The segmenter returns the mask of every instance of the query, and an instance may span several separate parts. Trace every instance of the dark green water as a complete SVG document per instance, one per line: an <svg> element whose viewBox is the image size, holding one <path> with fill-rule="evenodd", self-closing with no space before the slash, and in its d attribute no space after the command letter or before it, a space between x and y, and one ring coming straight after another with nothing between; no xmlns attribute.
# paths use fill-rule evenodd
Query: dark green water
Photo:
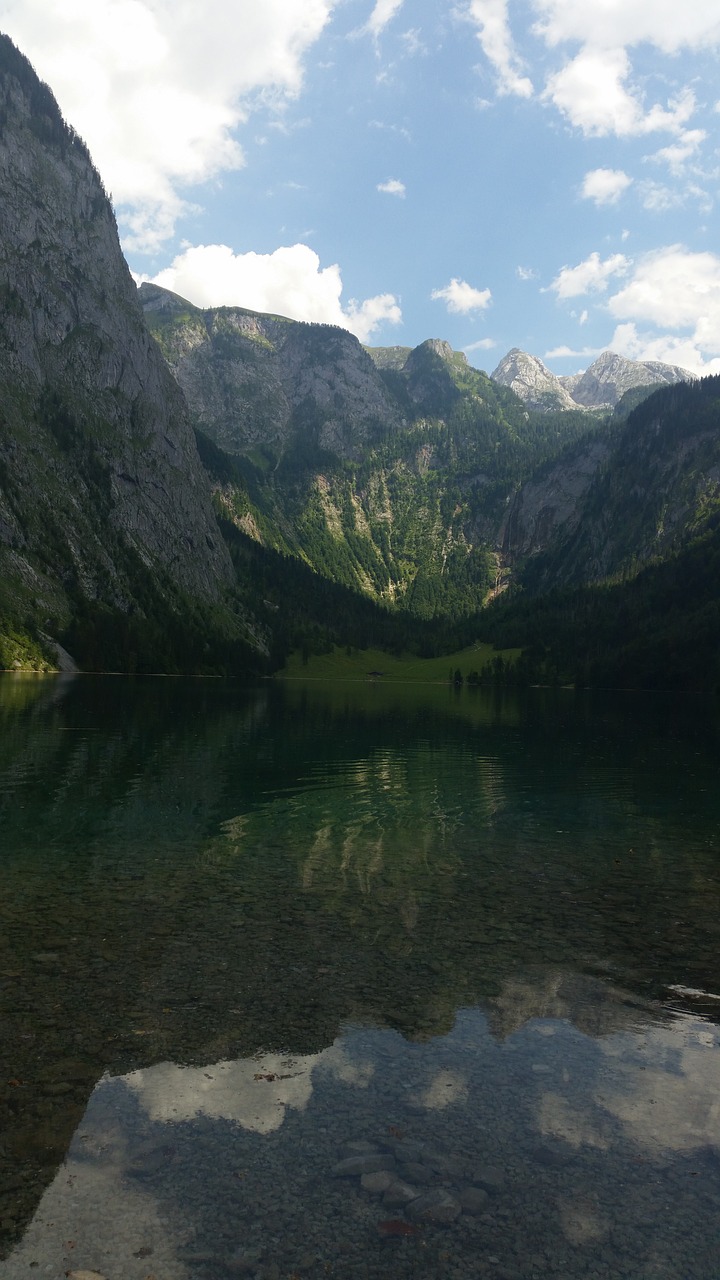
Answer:
<svg viewBox="0 0 720 1280"><path fill-rule="evenodd" d="M294 1277L626 1277L631 1280L714 1280L720 1273L720 815L718 707L700 699L531 691L524 695L380 685L243 687L225 681L0 678L0 1187L1 1275L9 1280L90 1271L112 1280L217 1280L236 1275L282 1280ZM335 1167L348 1155L388 1168L380 1179Z"/></svg>

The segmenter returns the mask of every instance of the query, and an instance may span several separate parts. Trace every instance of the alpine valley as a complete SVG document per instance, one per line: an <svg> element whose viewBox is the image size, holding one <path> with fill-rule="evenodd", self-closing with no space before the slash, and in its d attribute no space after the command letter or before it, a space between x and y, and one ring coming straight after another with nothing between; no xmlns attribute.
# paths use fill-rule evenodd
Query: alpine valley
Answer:
<svg viewBox="0 0 720 1280"><path fill-rule="evenodd" d="M720 682L720 378L697 379L683 369L604 353L584 374L558 379L535 357L514 349L489 377L439 339L414 347L364 348L347 330L229 307L204 310L152 284L135 285L123 258L111 206L83 142L65 125L51 93L6 36L0 40L0 384L0 667L15 668L256 673L277 671L292 648L309 653L336 645L433 655L454 652L479 639L523 654L495 678L715 689Z"/></svg>

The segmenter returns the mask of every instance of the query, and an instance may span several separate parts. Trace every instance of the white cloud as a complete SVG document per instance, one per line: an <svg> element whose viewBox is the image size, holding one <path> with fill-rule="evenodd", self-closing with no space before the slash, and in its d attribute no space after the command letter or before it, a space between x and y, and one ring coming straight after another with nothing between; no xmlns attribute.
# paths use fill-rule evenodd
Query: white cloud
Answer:
<svg viewBox="0 0 720 1280"><path fill-rule="evenodd" d="M603 261L597 252L592 252L586 260L574 267L564 266L549 287L561 300L585 295L592 292L602 292L606 290L610 279L614 276L626 274L632 264L623 254L614 254Z"/></svg>
<svg viewBox="0 0 720 1280"><path fill-rule="evenodd" d="M676 365L699 376L707 376L713 374L720 374L720 357L708 357L707 353L703 352L691 336L681 336L643 332L633 322L616 326L609 347L614 351L631 359L643 361L657 361Z"/></svg>
<svg viewBox="0 0 720 1280"><path fill-rule="evenodd" d="M421 37L421 30L413 27L401 34L401 38L407 57L422 56L427 55L428 49Z"/></svg>
<svg viewBox="0 0 720 1280"><path fill-rule="evenodd" d="M244 164L243 152L234 135L260 96L281 106L301 90L304 55L320 35L338 0L263 0L262 4L237 5L230 0L207 0L202 9L194 3L179 5L172 0L74 0L60 5L54 0L4 0L2 29L14 39L54 90L64 115L84 138L130 232L125 244L140 251L151 251L172 234L176 218L187 209L182 191Z"/></svg>
<svg viewBox="0 0 720 1280"><path fill-rule="evenodd" d="M625 87L632 68L625 47L599 48L588 46L550 78L543 93L544 100L549 100L577 127L587 136L605 136L614 134L620 137L640 136L657 131L681 132L695 110L695 99L691 90L686 89L670 100L666 107L656 104L646 111L640 92Z"/></svg>
<svg viewBox="0 0 720 1280"><path fill-rule="evenodd" d="M647 43L667 54L677 53L683 48L698 49L720 44L720 11L716 0L695 0L684 6L678 5L677 0L583 0L582 5L575 0L534 0L535 9L541 15L536 29L552 47L566 41L592 44L597 47L614 48L620 44L630 46Z"/></svg>
<svg viewBox="0 0 720 1280"><path fill-rule="evenodd" d="M516 271L517 278L523 281L529 281L537 278L537 271L532 268L526 268L520 265L517 266Z"/></svg>
<svg viewBox="0 0 720 1280"><path fill-rule="evenodd" d="M589 313L587 309L584 309L578 318L578 324L583 327L588 321L589 317Z"/></svg>
<svg viewBox="0 0 720 1280"><path fill-rule="evenodd" d="M695 157L707 135L705 131L700 129L684 130L676 141L657 151L650 159L666 163L674 174L682 173L687 161Z"/></svg>
<svg viewBox="0 0 720 1280"><path fill-rule="evenodd" d="M587 173L584 179L581 193L584 198L593 200L597 206L617 203L622 195L634 180L621 170L615 170L604 168L598 168Z"/></svg>
<svg viewBox="0 0 720 1280"><path fill-rule="evenodd" d="M666 360L699 373L720 372L720 256L710 252L693 252L677 243L649 253L635 264L631 278L608 302L608 311L619 323L613 339L613 348L633 358Z"/></svg>
<svg viewBox="0 0 720 1280"><path fill-rule="evenodd" d="M498 344L497 340L487 337L470 344L464 347L463 350L466 354L479 350L490 350L495 348Z"/></svg>
<svg viewBox="0 0 720 1280"><path fill-rule="evenodd" d="M525 98L531 98L534 91L532 83L524 73L523 63L515 49L510 28L508 12L508 0L471 0L466 15L479 28L477 36L485 55L497 73L500 94L512 94Z"/></svg>
<svg viewBox="0 0 720 1280"><path fill-rule="evenodd" d="M375 6L367 23L360 31L364 34L370 34L376 41L402 7L405 0L376 0Z"/></svg>
<svg viewBox="0 0 720 1280"><path fill-rule="evenodd" d="M562 345L545 352L543 359L546 360L560 358L581 358L594 357L598 355L602 352L603 348L587 347L577 350L573 349L566 345Z"/></svg>
<svg viewBox="0 0 720 1280"><path fill-rule="evenodd" d="M228 246L216 244L188 247L166 268L153 277L153 282L181 295L200 307L236 305L259 311L280 314L298 320L339 325L349 330L365 343L381 325L401 323L402 315L397 299L391 294L382 294L359 303L351 299L345 308L341 301L343 284L338 264L322 268L317 254L306 245L298 244L279 248L270 254L245 253L236 255Z"/></svg>
<svg viewBox="0 0 720 1280"><path fill-rule="evenodd" d="M710 252L692 252L677 243L648 254L635 266L631 280L609 300L609 310L617 319L642 319L663 327L678 328L693 324L701 324L720 351L720 257Z"/></svg>
<svg viewBox="0 0 720 1280"><path fill-rule="evenodd" d="M468 315L474 311L486 310L489 305L492 295L489 289L479 290L464 281L453 278L447 286L432 291L431 296L432 300L444 300L449 313Z"/></svg>
<svg viewBox="0 0 720 1280"><path fill-rule="evenodd" d="M390 179L377 185L378 192L384 193L404 198L406 194L406 188L404 183L396 179Z"/></svg>

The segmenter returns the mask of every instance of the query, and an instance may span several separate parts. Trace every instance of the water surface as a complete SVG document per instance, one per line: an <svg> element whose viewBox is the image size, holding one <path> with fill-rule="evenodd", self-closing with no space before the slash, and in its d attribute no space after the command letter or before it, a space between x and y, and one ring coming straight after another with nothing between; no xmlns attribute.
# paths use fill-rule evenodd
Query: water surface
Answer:
<svg viewBox="0 0 720 1280"><path fill-rule="evenodd" d="M213 1280L241 1274L272 1280L300 1276L617 1277L709 1280L719 1274L720 1146L720 806L717 708L700 700L540 691L523 694L372 684L324 686L137 679L4 677L0 683L0 1001L0 1219L7 1279L92 1269L111 1280Z"/></svg>

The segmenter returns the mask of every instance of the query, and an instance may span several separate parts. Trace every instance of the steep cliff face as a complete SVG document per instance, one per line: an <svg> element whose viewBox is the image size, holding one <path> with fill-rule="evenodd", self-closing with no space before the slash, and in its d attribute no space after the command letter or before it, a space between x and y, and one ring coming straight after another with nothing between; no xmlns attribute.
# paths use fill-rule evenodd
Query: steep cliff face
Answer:
<svg viewBox="0 0 720 1280"><path fill-rule="evenodd" d="M588 408L613 409L627 392L642 387L655 389L660 386L695 380L695 375L677 366L652 361L648 362L633 361L607 350L582 375L571 379L570 394L577 405Z"/></svg>
<svg viewBox="0 0 720 1280"><path fill-rule="evenodd" d="M234 575L212 511L209 485L199 461L185 403L143 321L135 287L121 253L112 209L84 145L64 124L51 93L7 38L0 37L0 540L0 577L4 599L38 616L67 620L69 595L125 608L138 605L137 584L150 593L178 590L200 600L217 601Z"/></svg>
<svg viewBox="0 0 720 1280"><path fill-rule="evenodd" d="M658 362L633 361L609 351L605 352L583 373L557 377L538 358L514 347L500 362L491 376L495 382L511 388L530 409L540 412L551 412L581 408L590 410L611 411L627 392L646 387L648 394L658 386L693 380L695 375L679 367Z"/></svg>
<svg viewBox="0 0 720 1280"><path fill-rule="evenodd" d="M546 550L560 534L567 538L576 529L581 517L584 502L599 471L611 456L612 446L606 434L601 433L569 449L550 465L543 468L520 487L509 503L507 514L501 525L498 541L506 563L512 566L520 565L529 557Z"/></svg>
<svg viewBox="0 0 720 1280"><path fill-rule="evenodd" d="M226 453L243 454L261 445L280 455L296 439L344 457L356 457L381 432L396 426L401 418L372 360L355 337L341 328L323 325L312 325L232 307L201 310L156 285L142 284L138 293L147 321L199 425Z"/></svg>
<svg viewBox="0 0 720 1280"><path fill-rule="evenodd" d="M538 357L526 353L514 347L500 362L491 375L494 381L513 390L528 407L536 411L545 412L574 409L578 407L570 393Z"/></svg>
<svg viewBox="0 0 720 1280"><path fill-rule="evenodd" d="M537 473L515 496L503 531L504 549L516 565L533 556L525 577L536 590L554 586L598 581L619 575L632 576L643 564L672 555L720 519L720 378L710 378L660 389L634 410L625 423L589 437Z"/></svg>

